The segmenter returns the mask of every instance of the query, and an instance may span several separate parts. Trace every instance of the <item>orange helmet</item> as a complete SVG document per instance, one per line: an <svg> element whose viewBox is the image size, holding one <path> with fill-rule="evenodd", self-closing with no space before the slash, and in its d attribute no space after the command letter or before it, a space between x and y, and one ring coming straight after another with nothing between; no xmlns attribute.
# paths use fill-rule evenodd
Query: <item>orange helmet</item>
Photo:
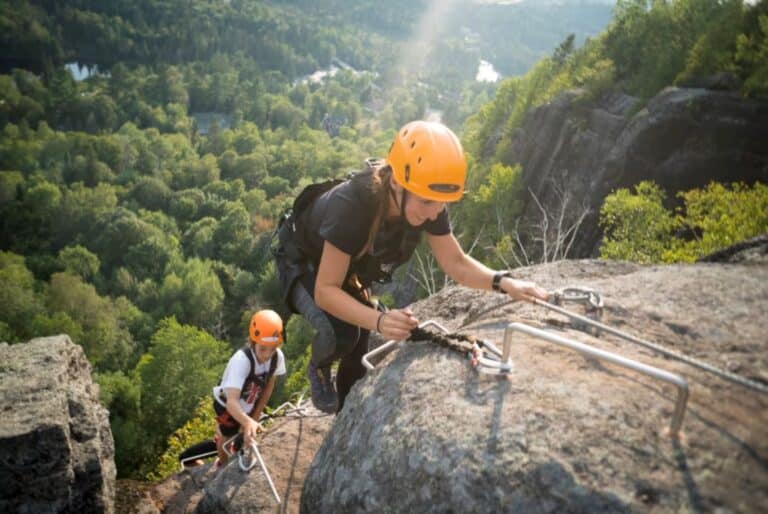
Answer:
<svg viewBox="0 0 768 514"><path fill-rule="evenodd" d="M249 338L251 343L256 344L273 347L279 346L284 341L283 328L283 323L281 318L274 310L262 310L255 313L252 317L249 326Z"/></svg>
<svg viewBox="0 0 768 514"><path fill-rule="evenodd" d="M464 190L466 175L466 162L461 145L457 137L448 127L436 122L414 121L401 128L390 147L386 161L392 169L396 182L410 192L420 197L440 202L452 202L461 199Z"/></svg>

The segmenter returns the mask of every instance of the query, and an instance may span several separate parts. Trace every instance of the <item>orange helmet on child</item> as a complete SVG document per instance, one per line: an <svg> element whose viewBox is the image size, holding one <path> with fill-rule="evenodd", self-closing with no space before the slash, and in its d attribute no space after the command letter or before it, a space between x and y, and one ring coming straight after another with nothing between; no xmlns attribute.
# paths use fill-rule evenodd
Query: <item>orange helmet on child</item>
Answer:
<svg viewBox="0 0 768 514"><path fill-rule="evenodd" d="M451 130L441 123L421 121L414 121L403 126L396 135L388 153L386 160L392 169L394 178L399 185L419 197L440 202L451 202L460 200L464 191L466 176L466 160L459 140Z"/></svg>
<svg viewBox="0 0 768 514"><path fill-rule="evenodd" d="M283 329L283 323L281 318L274 310L262 310L255 313L252 317L249 326L249 338L251 343L272 347L276 347L282 344L284 340Z"/></svg>

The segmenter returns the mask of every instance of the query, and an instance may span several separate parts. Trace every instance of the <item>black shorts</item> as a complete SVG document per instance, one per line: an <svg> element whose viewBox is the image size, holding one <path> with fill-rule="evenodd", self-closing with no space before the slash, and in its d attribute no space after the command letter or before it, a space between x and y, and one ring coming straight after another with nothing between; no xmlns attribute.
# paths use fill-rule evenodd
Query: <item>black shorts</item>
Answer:
<svg viewBox="0 0 768 514"><path fill-rule="evenodd" d="M235 418L231 416L224 406L223 406L214 398L213 403L214 410L216 414L216 421L220 431L223 436L228 437L234 436L239 432L240 424Z"/></svg>

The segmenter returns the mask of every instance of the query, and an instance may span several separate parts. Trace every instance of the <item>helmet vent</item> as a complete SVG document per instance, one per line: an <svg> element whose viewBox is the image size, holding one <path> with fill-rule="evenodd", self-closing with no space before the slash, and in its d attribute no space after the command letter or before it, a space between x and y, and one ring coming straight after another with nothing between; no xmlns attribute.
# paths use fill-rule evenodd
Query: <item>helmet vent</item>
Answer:
<svg viewBox="0 0 768 514"><path fill-rule="evenodd" d="M416 143L417 142L413 141L410 146L411 150L412 149L415 147Z"/></svg>
<svg viewBox="0 0 768 514"><path fill-rule="evenodd" d="M429 189L436 192L441 193L454 193L460 190L461 186L454 184L433 183L428 185Z"/></svg>
<svg viewBox="0 0 768 514"><path fill-rule="evenodd" d="M410 164L406 164L405 169L405 181L408 182L410 178Z"/></svg>
<svg viewBox="0 0 768 514"><path fill-rule="evenodd" d="M417 164L420 164L422 160L422 157L419 157L417 161Z"/></svg>

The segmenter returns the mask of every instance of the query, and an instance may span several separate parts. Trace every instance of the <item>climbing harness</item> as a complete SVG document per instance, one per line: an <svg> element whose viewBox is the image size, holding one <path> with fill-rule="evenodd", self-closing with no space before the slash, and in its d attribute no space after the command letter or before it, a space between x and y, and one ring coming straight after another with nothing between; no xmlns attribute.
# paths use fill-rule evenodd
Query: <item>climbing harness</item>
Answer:
<svg viewBox="0 0 768 514"><path fill-rule="evenodd" d="M675 407L669 429L671 437L678 437L684 416L689 392L686 380L679 375L570 339L520 323L510 323L505 328L503 348L501 350L489 341L450 332L437 321L429 320L422 323L412 333L410 340L429 340L467 355L476 369L482 373L505 374L512 372L513 364L511 359L512 333L519 332L579 352L587 356L615 364L672 384L678 391ZM603 331L653 350L719 376L735 383L768 394L768 386L715 367L631 335L600 322L605 304L600 294L591 288L570 286L551 293L552 303L533 298L534 304L570 317L573 327L596 335ZM370 370L374 368L369 359L394 348L401 342L392 340L364 355L362 359L363 365ZM465 321L459 329L477 320L480 316L509 304L515 300L503 302L473 315L470 322ZM578 303L583 305L586 312L585 317L561 307L566 303ZM443 334L439 335L432 334L423 329L430 326L438 328Z"/></svg>

